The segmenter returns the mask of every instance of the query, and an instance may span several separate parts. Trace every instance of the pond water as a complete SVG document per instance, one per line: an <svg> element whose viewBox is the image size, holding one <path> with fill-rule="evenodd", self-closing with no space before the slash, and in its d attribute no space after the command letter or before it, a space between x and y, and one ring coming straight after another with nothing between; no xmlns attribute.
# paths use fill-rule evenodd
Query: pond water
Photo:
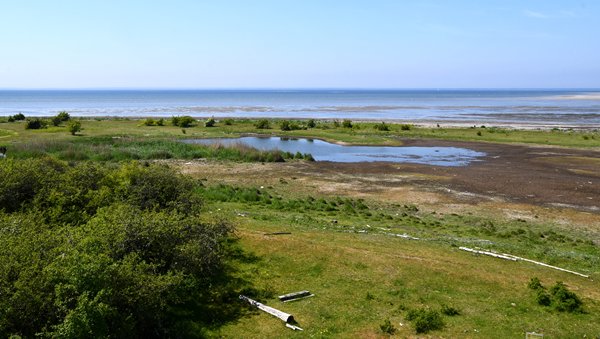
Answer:
<svg viewBox="0 0 600 339"><path fill-rule="evenodd" d="M347 162L373 162L377 161L390 162L427 164L441 166L465 166L481 157L485 156L485 153L479 152L464 148L448 147L415 147L393 146L348 146L331 143L316 139L271 137L241 137L235 138L189 139L184 142L207 145L220 144L224 146L242 144L261 150L272 150L276 149L287 152L296 153L310 153L316 161Z"/></svg>

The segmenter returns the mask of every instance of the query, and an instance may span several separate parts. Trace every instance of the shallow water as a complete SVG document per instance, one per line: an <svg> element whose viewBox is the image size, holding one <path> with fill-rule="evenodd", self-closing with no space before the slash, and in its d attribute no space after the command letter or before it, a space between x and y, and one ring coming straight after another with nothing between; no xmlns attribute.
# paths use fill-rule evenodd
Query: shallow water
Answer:
<svg viewBox="0 0 600 339"><path fill-rule="evenodd" d="M189 139L184 142L207 145L216 144L228 145L243 144L261 150L271 150L278 149L286 152L297 153L310 153L316 161L347 162L372 162L379 161L388 162L425 164L441 166L465 166L481 157L485 156L485 153L479 152L464 148L448 147L408 147L400 146L396 147L390 146L347 146L330 143L321 140L301 138L259 137L243 137L239 138Z"/></svg>
<svg viewBox="0 0 600 339"><path fill-rule="evenodd" d="M22 112L26 115L47 116L66 110L74 116L111 116L144 117L148 116L167 117L182 115L201 117L213 116L217 118L232 117L254 118L258 117L285 118L400 120L469 121L489 124L499 122L522 122L540 124L569 124L600 125L600 90L594 90L36 90L0 90L0 117Z"/></svg>

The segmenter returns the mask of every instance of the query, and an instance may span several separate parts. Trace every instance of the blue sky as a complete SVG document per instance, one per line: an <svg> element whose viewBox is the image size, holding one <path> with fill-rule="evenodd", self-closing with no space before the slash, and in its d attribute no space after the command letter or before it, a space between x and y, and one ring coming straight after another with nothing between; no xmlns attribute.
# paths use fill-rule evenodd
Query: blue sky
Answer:
<svg viewBox="0 0 600 339"><path fill-rule="evenodd" d="M363 1L307 0L240 1L226 0L203 1L183 0L92 0L86 1L0 0L0 88L517 88L600 88L600 1L507 0L433 1L421 0L403 1L367 0Z"/></svg>

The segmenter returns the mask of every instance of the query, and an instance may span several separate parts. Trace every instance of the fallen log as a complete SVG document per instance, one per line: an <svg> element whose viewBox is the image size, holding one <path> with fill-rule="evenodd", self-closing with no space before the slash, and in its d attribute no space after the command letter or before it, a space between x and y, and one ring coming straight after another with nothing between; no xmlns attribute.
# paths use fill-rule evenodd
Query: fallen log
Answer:
<svg viewBox="0 0 600 339"><path fill-rule="evenodd" d="M308 291L303 291L295 292L291 293L282 295L278 297L280 301L285 302L293 301L296 300L300 299L314 296L314 294L312 294Z"/></svg>
<svg viewBox="0 0 600 339"><path fill-rule="evenodd" d="M515 258L504 255L486 251L478 250L473 249L465 247L459 247L459 249L473 253L486 255L490 256L507 260L516 261L518 260Z"/></svg>
<svg viewBox="0 0 600 339"><path fill-rule="evenodd" d="M542 266L565 272L584 277L589 279L589 276L581 273L569 270L555 266L540 262L525 258L509 254L504 253L500 254L492 252L477 250L465 247L459 247L459 249L470 252L474 253L487 255L508 260L515 261L524 261L536 264Z"/></svg>
<svg viewBox="0 0 600 339"><path fill-rule="evenodd" d="M278 318L287 323L293 323L295 322L293 316L284 312L280 311L276 309L265 305L261 303L247 297L243 295L240 295L239 298L247 302L251 305L256 307L261 310Z"/></svg>

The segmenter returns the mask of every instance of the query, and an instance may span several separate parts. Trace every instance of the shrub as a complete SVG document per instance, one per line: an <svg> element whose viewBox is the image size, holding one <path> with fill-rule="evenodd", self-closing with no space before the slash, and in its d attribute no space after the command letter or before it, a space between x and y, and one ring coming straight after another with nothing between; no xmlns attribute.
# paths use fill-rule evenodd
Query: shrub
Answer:
<svg viewBox="0 0 600 339"><path fill-rule="evenodd" d="M547 291L538 278L534 276L528 284L528 287L536 291L535 299L538 304L544 306L551 306L556 310L560 312L567 312L574 313L583 312L583 304L580 298L573 292L568 290L566 286L562 282L558 282Z"/></svg>
<svg viewBox="0 0 600 339"><path fill-rule="evenodd" d="M544 288L539 279L540 278L534 277L530 279L530 281L527 286L531 289L536 290L540 289L544 289Z"/></svg>
<svg viewBox="0 0 600 339"><path fill-rule="evenodd" d="M25 115L22 114L22 113L18 113L14 115L8 117L8 121L11 122L18 121L22 121L26 119Z"/></svg>
<svg viewBox="0 0 600 339"><path fill-rule="evenodd" d="M0 332L2 337L10 337L12 333L24 337L105 337L113 335L120 337L194 337L216 323L239 313L233 292L241 290L240 283L230 277L224 262L230 258L231 226L225 222L208 222L197 213L184 213L172 208L147 209L129 203L139 201L135 196L144 192L154 194L149 185L167 186L175 184L177 192L167 191L168 200L194 194L195 185L181 185L177 182L191 180L164 166L134 164L116 165L81 164L73 165L45 159L0 162L0 218L0 268L0 286L3 294L0 300ZM83 219L64 217L74 211ZM50 210L57 219L45 218ZM128 190L132 185L138 188Z"/></svg>
<svg viewBox="0 0 600 339"><path fill-rule="evenodd" d="M292 130L291 126L290 125L290 121L288 120L282 120L280 124L280 129L283 131L288 131Z"/></svg>
<svg viewBox="0 0 600 339"><path fill-rule="evenodd" d="M306 124L307 128L314 128L316 127L316 123L315 119L309 119Z"/></svg>
<svg viewBox="0 0 600 339"><path fill-rule="evenodd" d="M340 126L340 122L337 120L333 120L333 125L335 128L339 128Z"/></svg>
<svg viewBox="0 0 600 339"><path fill-rule="evenodd" d="M255 123L255 127L258 129L270 129L270 123L268 119L260 119Z"/></svg>
<svg viewBox="0 0 600 339"><path fill-rule="evenodd" d="M401 124L400 129L403 131L408 131L412 129L410 128L412 128L410 124Z"/></svg>
<svg viewBox="0 0 600 339"><path fill-rule="evenodd" d="M557 282L554 286L551 287L549 291L552 298L552 305L557 311L564 312L568 312L573 313L582 311L582 302L580 298L573 292L568 290L565 285L561 282Z"/></svg>
<svg viewBox="0 0 600 339"><path fill-rule="evenodd" d="M448 316L452 316L459 315L460 313L460 311L454 307L443 304L441 307L441 313Z"/></svg>
<svg viewBox="0 0 600 339"><path fill-rule="evenodd" d="M234 120L230 118L227 118L223 120L224 125L233 125L234 121Z"/></svg>
<svg viewBox="0 0 600 339"><path fill-rule="evenodd" d="M434 310L422 309L415 310L411 310L406 314L406 319L414 323L416 334L424 333L428 333L429 331L438 330L444 327L444 323L442 318L439 312Z"/></svg>
<svg viewBox="0 0 600 339"><path fill-rule="evenodd" d="M208 119L205 122L205 127L214 127L216 123L215 119L212 117Z"/></svg>
<svg viewBox="0 0 600 339"><path fill-rule="evenodd" d="M156 123L157 126L164 126L165 124L165 122L163 118L161 118L157 120Z"/></svg>
<svg viewBox="0 0 600 339"><path fill-rule="evenodd" d="M151 118L148 118L144 120L143 124L146 126L154 126L156 125L156 121L155 120Z"/></svg>
<svg viewBox="0 0 600 339"><path fill-rule="evenodd" d="M383 131L390 131L390 129L388 125L383 122L379 123L381 124L375 124L374 127L376 130Z"/></svg>
<svg viewBox="0 0 600 339"><path fill-rule="evenodd" d="M353 124L352 126L352 121L347 119L344 119L342 123L342 127L345 128L352 128Z"/></svg>
<svg viewBox="0 0 600 339"><path fill-rule="evenodd" d="M71 118L69 113L65 111L60 111L55 117L59 119L64 122L68 121Z"/></svg>
<svg viewBox="0 0 600 339"><path fill-rule="evenodd" d="M69 131L72 135L74 135L82 130L81 122L78 120L70 120L67 126Z"/></svg>
<svg viewBox="0 0 600 339"><path fill-rule="evenodd" d="M387 319L380 325L380 330L384 333L389 335L393 335L397 330L390 321L391 320Z"/></svg>
<svg viewBox="0 0 600 339"><path fill-rule="evenodd" d="M39 118L34 118L32 119L27 119L25 127L25 129L42 129L47 127L47 121L44 120Z"/></svg>
<svg viewBox="0 0 600 339"><path fill-rule="evenodd" d="M181 116L179 117L172 117L172 122L173 126L177 126L179 127L186 128L194 126L196 122L196 120L190 116Z"/></svg>

